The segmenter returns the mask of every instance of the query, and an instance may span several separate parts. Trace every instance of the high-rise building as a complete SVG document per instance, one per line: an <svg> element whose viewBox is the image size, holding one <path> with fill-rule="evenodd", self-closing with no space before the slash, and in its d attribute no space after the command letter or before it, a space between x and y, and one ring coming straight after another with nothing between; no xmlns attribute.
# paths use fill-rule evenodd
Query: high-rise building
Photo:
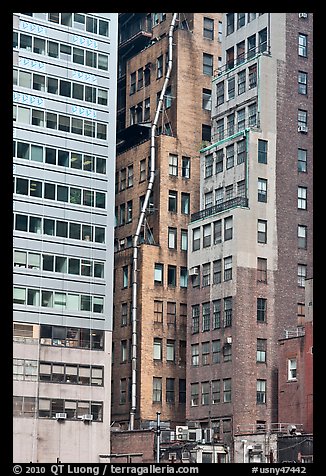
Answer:
<svg viewBox="0 0 326 476"><path fill-rule="evenodd" d="M14 460L21 462L99 462L101 455L109 452L113 269L116 80L118 14L114 13L14 13L13 18L14 35L13 56L14 82L14 139L13 144L14 180L14 288L13 293L14 305L13 322L14 338L13 354L14 360Z"/></svg>
<svg viewBox="0 0 326 476"><path fill-rule="evenodd" d="M228 13L223 15L222 64L212 82L212 143L201 150L200 183L200 210L192 214L189 229L189 256L187 368L187 420L199 428L212 430L215 440L228 443L232 449L232 437L246 432L270 431L271 424L278 422L277 397L278 339L284 337L284 330L302 325L302 317L305 313L305 280L312 277L312 149L313 127L312 120L313 44L312 13Z"/></svg>
<svg viewBox="0 0 326 476"><path fill-rule="evenodd" d="M117 136L115 272L113 351L112 420L122 428L146 428L155 422L159 411L161 423L172 427L185 422L186 392L186 331L188 292L187 254L188 246L188 225L190 217L199 207L199 150L211 140L211 77L218 66L221 35L221 13L121 13L119 19L118 132ZM154 168L152 159L155 152ZM145 202L147 193L150 199ZM135 243L137 232L139 240Z"/></svg>

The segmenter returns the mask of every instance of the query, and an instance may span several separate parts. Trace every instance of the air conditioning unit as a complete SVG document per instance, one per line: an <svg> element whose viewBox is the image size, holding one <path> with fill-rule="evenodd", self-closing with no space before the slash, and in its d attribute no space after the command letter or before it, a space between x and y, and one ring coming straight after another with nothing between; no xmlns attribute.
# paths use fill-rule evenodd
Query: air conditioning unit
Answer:
<svg viewBox="0 0 326 476"><path fill-rule="evenodd" d="M202 442L203 444L207 443L211 443L211 442L213 435L213 431L209 428L202 430Z"/></svg>
<svg viewBox="0 0 326 476"><path fill-rule="evenodd" d="M253 445L248 445L247 448L248 451L252 451L253 449Z"/></svg>
<svg viewBox="0 0 326 476"><path fill-rule="evenodd" d="M257 451L261 451L262 449L262 444L255 444L253 449Z"/></svg>
<svg viewBox="0 0 326 476"><path fill-rule="evenodd" d="M232 338L233 337L229 336L225 338L227 339L224 341L228 344L232 344Z"/></svg>
<svg viewBox="0 0 326 476"><path fill-rule="evenodd" d="M189 276L198 276L199 274L199 267L194 267L190 269L189 272Z"/></svg>
<svg viewBox="0 0 326 476"><path fill-rule="evenodd" d="M169 453L169 461L175 461L177 457L177 454L175 453Z"/></svg>
<svg viewBox="0 0 326 476"><path fill-rule="evenodd" d="M298 132L300 132L307 133L308 131L308 127L305 125L299 125L298 128Z"/></svg>
<svg viewBox="0 0 326 476"><path fill-rule="evenodd" d="M201 442L202 440L202 431L201 429L197 429L195 430L189 430L189 439L190 441L194 441Z"/></svg>
<svg viewBox="0 0 326 476"><path fill-rule="evenodd" d="M298 16L299 14L299 18L307 18L308 17L308 13L299 13Z"/></svg>
<svg viewBox="0 0 326 476"><path fill-rule="evenodd" d="M67 418L67 414L65 413L56 413L55 418L58 420L63 420Z"/></svg>
<svg viewBox="0 0 326 476"><path fill-rule="evenodd" d="M176 430L175 432L176 436L176 440L187 440L188 438L188 426L176 426Z"/></svg>
<svg viewBox="0 0 326 476"><path fill-rule="evenodd" d="M85 414L81 416L81 419L84 421L92 421L93 419L93 415L91 414Z"/></svg>

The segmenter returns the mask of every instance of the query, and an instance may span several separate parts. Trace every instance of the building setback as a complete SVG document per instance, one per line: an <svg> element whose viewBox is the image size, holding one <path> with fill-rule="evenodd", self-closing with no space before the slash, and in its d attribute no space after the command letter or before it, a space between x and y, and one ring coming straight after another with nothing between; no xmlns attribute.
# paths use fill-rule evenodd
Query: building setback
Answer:
<svg viewBox="0 0 326 476"><path fill-rule="evenodd" d="M301 325L305 309L305 279L312 276L312 43L312 13L228 13L223 15L222 65L212 82L212 143L201 150L200 187L200 209L190 217L188 267L190 279L188 286L187 365L187 421L199 428L211 430L217 439L232 446L233 436L270 427L271 423L279 423L277 390L278 368L278 339L284 337L283 330Z"/></svg>
<svg viewBox="0 0 326 476"><path fill-rule="evenodd" d="M13 61L14 75L14 147L13 151L14 173L14 310L13 317L14 343L13 347L14 367L14 460L18 462L100 462L100 454L108 454L110 450L110 399L112 320L115 147L116 76L117 48L117 13L15 13L13 17L14 37Z"/></svg>
<svg viewBox="0 0 326 476"><path fill-rule="evenodd" d="M118 116L116 188L115 275L113 354L112 419L121 428L128 428L132 409L132 365L136 366L136 397L135 428L145 428L155 424L157 412L161 413L162 425L174 427L185 422L186 376L187 270L188 226L190 216L199 206L199 151L210 139L211 77L217 67L220 48L220 13L179 13L173 31L172 68L155 134L155 174L153 188L139 236L137 273L137 319L136 344L134 348L132 326L133 239L148 185L150 162L150 130L168 67L169 32L173 13L138 14L122 13L119 17L119 41ZM137 360L131 358L136 346Z"/></svg>

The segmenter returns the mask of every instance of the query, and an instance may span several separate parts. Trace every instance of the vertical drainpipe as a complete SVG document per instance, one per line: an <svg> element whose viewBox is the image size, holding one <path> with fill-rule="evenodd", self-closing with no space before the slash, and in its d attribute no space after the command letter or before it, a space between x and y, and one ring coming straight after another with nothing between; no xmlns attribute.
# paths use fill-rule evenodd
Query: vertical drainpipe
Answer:
<svg viewBox="0 0 326 476"><path fill-rule="evenodd" d="M136 409L137 387L137 306L138 262L138 244L140 232L144 219L151 192L152 192L155 174L155 134L160 112L161 112L165 92L169 81L172 68L172 47L173 33L178 13L173 13L168 35L168 66L162 90L160 96L155 115L151 128L150 149L150 174L146 194L139 218L135 234L133 240L133 269L132 292L132 367L131 390L131 405L129 425L130 430L134 430L134 425Z"/></svg>

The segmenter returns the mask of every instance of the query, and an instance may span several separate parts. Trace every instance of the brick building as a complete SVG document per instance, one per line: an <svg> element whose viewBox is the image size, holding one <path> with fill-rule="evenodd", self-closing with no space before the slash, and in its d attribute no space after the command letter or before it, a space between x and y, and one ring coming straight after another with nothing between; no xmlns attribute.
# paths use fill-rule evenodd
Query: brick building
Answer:
<svg viewBox="0 0 326 476"><path fill-rule="evenodd" d="M187 377L187 420L202 429L211 428L220 440L232 445L233 435L243 433L249 428L262 428L281 421L278 412L277 376L278 362L278 342L286 328L295 327L303 321L306 277L312 277L312 13L228 13L223 16L222 65L212 82L212 144L201 150L200 191L200 209L192 215L189 230L188 268L191 279L188 286Z"/></svg>
<svg viewBox="0 0 326 476"><path fill-rule="evenodd" d="M221 13L179 13L173 30L172 53L172 67L155 133L155 176L152 190L139 236L138 250L136 320L133 320L133 240L150 178L151 128L169 65L169 33L173 13L136 14L124 13L119 15L120 35L119 41L118 118L116 185L115 271L113 353L112 420L126 428L130 419L130 412L135 411L135 427L144 428L156 419L156 413L161 412L161 420L172 427L185 421L186 384L186 351L187 289L187 254L188 242L187 231L190 215L199 208L199 150L210 140L211 102L211 78L218 65L220 51ZM136 409L132 408L132 395L136 395Z"/></svg>
<svg viewBox="0 0 326 476"><path fill-rule="evenodd" d="M306 309L309 309L303 326L293 330L286 330L285 337L279 340L279 363L278 386L279 397L278 398L278 413L280 422L287 420L299 423L305 433L313 433L313 326L312 303L312 279L305 282L307 290Z"/></svg>

